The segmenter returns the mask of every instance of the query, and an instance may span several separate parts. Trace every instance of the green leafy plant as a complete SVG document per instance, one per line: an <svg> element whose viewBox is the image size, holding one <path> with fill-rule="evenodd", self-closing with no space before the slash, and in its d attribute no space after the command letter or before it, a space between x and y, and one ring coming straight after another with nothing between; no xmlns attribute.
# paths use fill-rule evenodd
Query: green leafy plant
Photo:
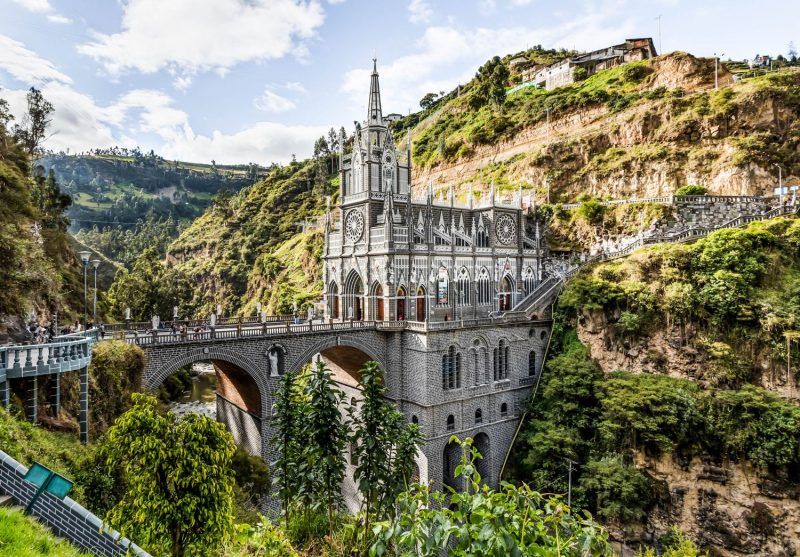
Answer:
<svg viewBox="0 0 800 557"><path fill-rule="evenodd" d="M445 551L451 556L520 557L524 555L611 556L612 552L605 531L588 517L578 517L558 498L546 498L523 484L519 486L505 483L496 491L482 483L475 462L481 457L469 438L463 441L453 436L450 441L458 442L462 450L462 458L454 473L464 481L465 489L462 493L448 487L447 492L431 491L430 487L417 484L398 498L396 514L390 519L376 523L374 529L376 540L368 551L371 557L396 554L424 557L437 557Z"/></svg>
<svg viewBox="0 0 800 557"><path fill-rule="evenodd" d="M159 412L156 398L141 394L133 394L133 407L119 418L107 433L106 446L108 464L121 463L127 488L120 501L106 515L107 522L152 552L180 557L187 555L215 555L233 532L232 496L233 482L231 459L234 452L233 439L223 425L207 417L190 414L180 419L170 413Z"/></svg>

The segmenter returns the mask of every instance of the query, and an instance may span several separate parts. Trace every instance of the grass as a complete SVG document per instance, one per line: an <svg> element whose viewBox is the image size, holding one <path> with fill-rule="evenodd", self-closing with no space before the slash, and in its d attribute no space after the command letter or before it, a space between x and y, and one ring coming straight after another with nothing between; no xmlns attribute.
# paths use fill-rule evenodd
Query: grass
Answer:
<svg viewBox="0 0 800 557"><path fill-rule="evenodd" d="M24 516L22 512L8 508L0 508L0 557L40 557L44 556L57 557L86 557L90 555L80 551L66 541L58 538L45 527L34 519Z"/></svg>
<svg viewBox="0 0 800 557"><path fill-rule="evenodd" d="M17 419L0 407L0 448L19 462L28 466L35 460L70 478L74 478L80 456L86 452L86 448L80 443L76 434L69 433L51 432L21 419ZM83 494L80 486L76 485L71 496L80 502Z"/></svg>

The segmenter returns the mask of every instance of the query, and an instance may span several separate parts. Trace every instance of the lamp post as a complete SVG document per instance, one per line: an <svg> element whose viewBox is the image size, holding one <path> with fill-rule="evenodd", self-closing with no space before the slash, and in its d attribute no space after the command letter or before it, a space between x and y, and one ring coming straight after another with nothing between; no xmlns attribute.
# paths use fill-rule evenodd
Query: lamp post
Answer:
<svg viewBox="0 0 800 557"><path fill-rule="evenodd" d="M94 285L93 308L93 326L96 326L97 320L96 316L97 302L97 270L101 262L99 259L96 259L91 261L94 271Z"/></svg>
<svg viewBox="0 0 800 557"><path fill-rule="evenodd" d="M83 326L84 330L86 329L87 317L88 310L87 301L87 272L88 268L89 260L91 253L88 251L80 251L79 254L83 265L84 283L84 315Z"/></svg>

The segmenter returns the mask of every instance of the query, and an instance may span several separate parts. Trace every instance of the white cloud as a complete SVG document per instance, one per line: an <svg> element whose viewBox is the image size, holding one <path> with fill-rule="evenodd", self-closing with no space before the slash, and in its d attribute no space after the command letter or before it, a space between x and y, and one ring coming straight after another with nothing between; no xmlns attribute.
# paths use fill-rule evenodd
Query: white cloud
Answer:
<svg viewBox="0 0 800 557"><path fill-rule="evenodd" d="M424 0L411 0L411 1L408 7L410 14L409 20L413 23L428 23L433 15L433 11L428 3Z"/></svg>
<svg viewBox="0 0 800 557"><path fill-rule="evenodd" d="M102 63L108 71L116 74L130 69L150 74L165 69L175 71L183 75L212 70L223 72L244 61L276 59L290 54L300 57L308 54L303 42L313 37L324 20L324 11L317 0L216 0L212 2L189 0L127 0L123 5L123 16L120 32L112 34L96 34L94 40L78 46L79 51Z"/></svg>
<svg viewBox="0 0 800 557"><path fill-rule="evenodd" d="M46 17L51 22L56 23L67 24L72 22L71 19L59 14L51 14Z"/></svg>
<svg viewBox="0 0 800 557"><path fill-rule="evenodd" d="M32 12L39 13L49 13L53 11L53 9L48 0L12 0L16 3L20 5L26 9Z"/></svg>
<svg viewBox="0 0 800 557"><path fill-rule="evenodd" d="M55 23L71 23L70 19L57 13L49 2L49 0L12 0L29 11L46 15L48 20Z"/></svg>
<svg viewBox="0 0 800 557"><path fill-rule="evenodd" d="M15 79L29 85L37 85L51 81L56 81L64 83L72 83L71 78L61 72L51 63L25 47L25 45L6 36L0 34L0 70L4 70Z"/></svg>
<svg viewBox="0 0 800 557"><path fill-rule="evenodd" d="M262 95L254 100L254 105L260 110L275 113L286 112L296 107L295 102L274 92L266 87Z"/></svg>

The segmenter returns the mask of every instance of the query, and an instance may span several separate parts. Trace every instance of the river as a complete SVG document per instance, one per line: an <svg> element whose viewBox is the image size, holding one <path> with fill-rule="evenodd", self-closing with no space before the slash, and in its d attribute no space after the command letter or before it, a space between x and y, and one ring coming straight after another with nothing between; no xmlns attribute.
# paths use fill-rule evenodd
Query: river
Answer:
<svg viewBox="0 0 800 557"><path fill-rule="evenodd" d="M207 362L200 362L193 364L192 369L197 375L193 378L191 389L187 391L177 400L169 404L171 411L180 416L190 413L201 414L216 419L216 374L213 365Z"/></svg>

